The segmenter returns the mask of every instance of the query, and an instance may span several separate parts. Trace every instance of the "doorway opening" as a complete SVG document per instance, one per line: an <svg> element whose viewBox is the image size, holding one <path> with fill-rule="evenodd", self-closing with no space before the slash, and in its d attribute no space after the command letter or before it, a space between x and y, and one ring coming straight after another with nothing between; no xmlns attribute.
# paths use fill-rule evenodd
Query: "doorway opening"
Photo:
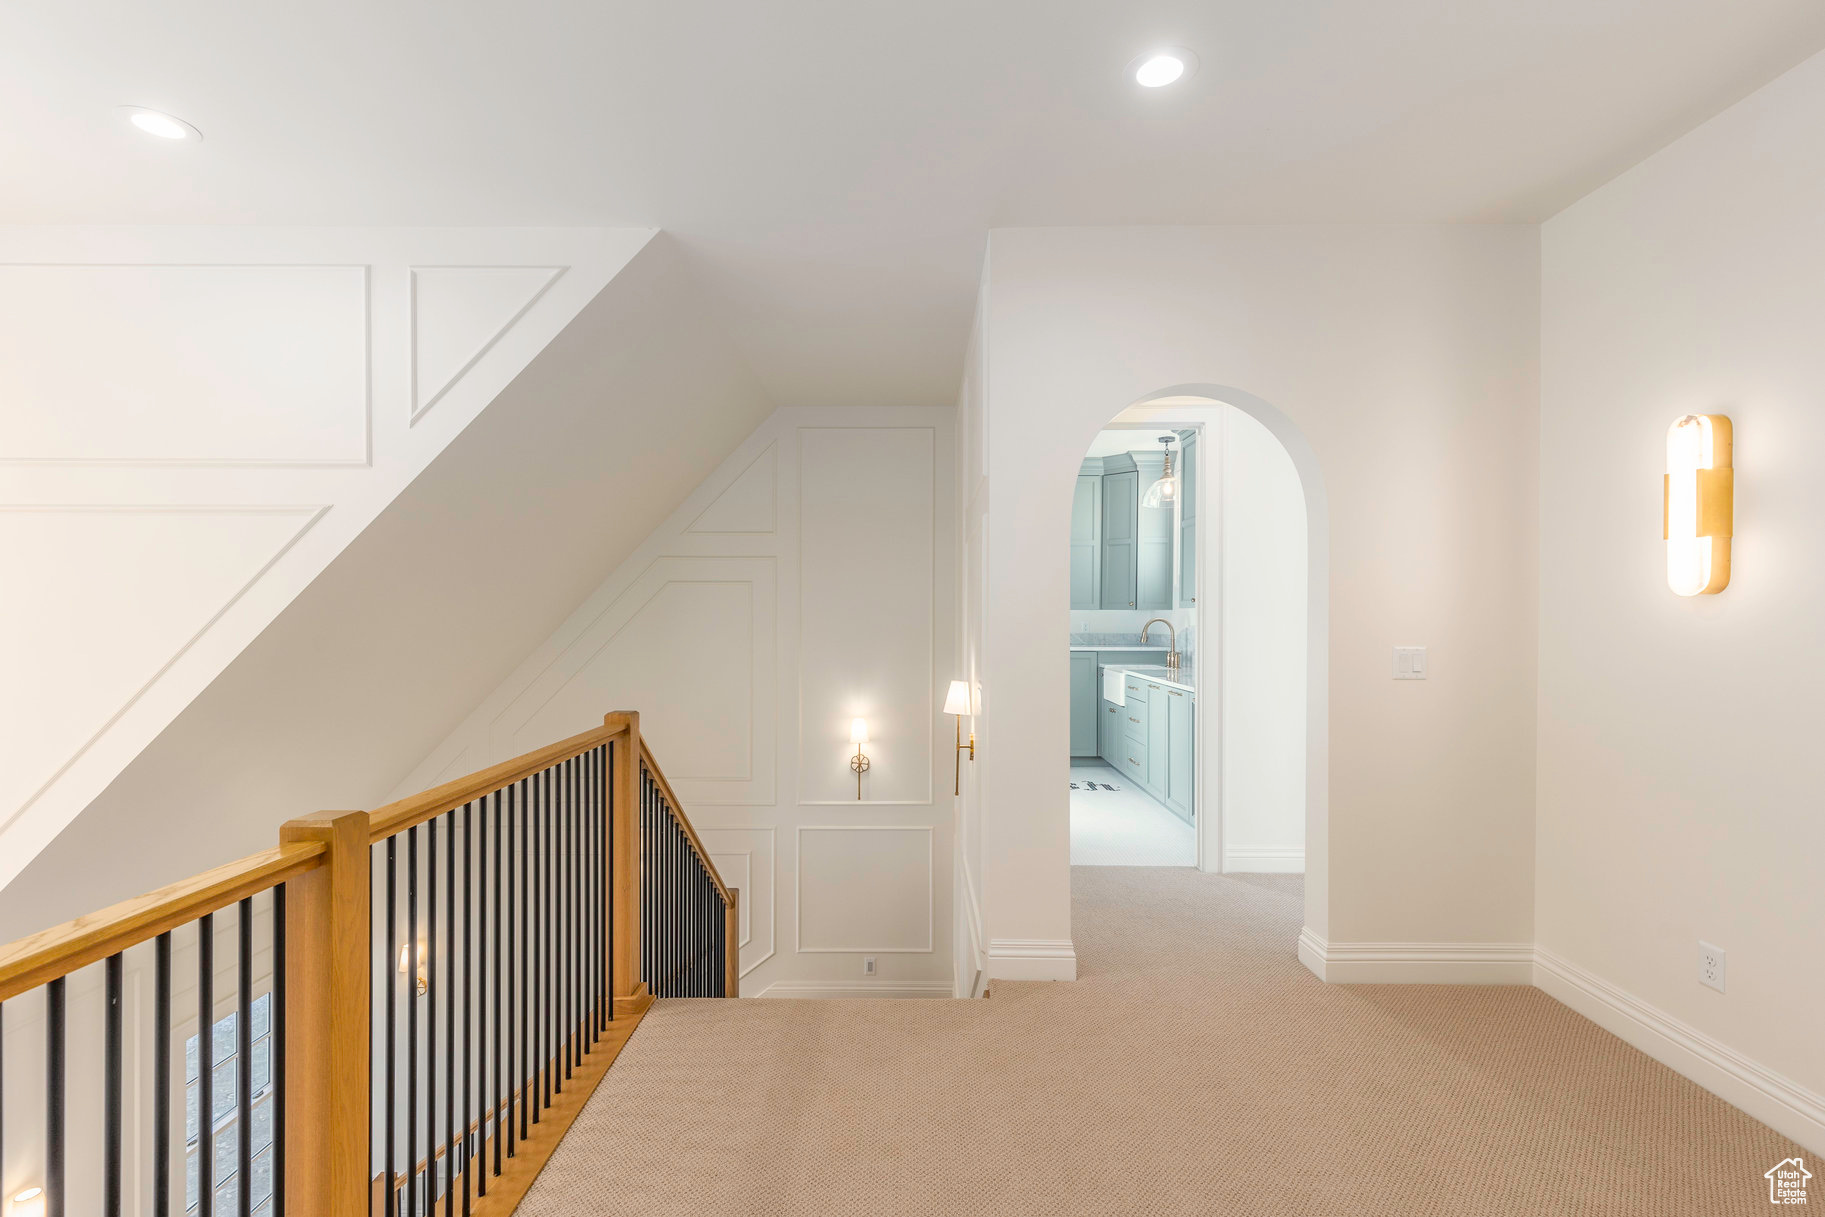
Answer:
<svg viewBox="0 0 1825 1217"><path fill-rule="evenodd" d="M1209 398L1172 397L1148 400L1122 411L1094 437L1080 465L1072 507L1070 587L1071 703L1071 848L1073 865L1178 866L1225 873L1303 873L1306 869L1309 606L1307 497L1293 458L1269 428L1245 411Z"/></svg>

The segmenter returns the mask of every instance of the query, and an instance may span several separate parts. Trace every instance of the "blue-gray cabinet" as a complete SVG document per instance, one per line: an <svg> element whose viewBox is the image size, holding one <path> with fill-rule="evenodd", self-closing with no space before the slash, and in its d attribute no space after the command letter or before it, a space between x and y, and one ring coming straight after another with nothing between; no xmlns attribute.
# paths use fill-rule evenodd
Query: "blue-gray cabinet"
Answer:
<svg viewBox="0 0 1825 1217"><path fill-rule="evenodd" d="M1183 690L1167 689L1165 709L1168 761L1163 802L1188 823L1192 821L1195 804L1194 780L1196 747L1195 724L1195 696Z"/></svg>
<svg viewBox="0 0 1825 1217"><path fill-rule="evenodd" d="M1130 470L1105 474L1102 479L1101 522L1102 526L1100 588L1100 607L1106 609L1136 608L1139 529L1139 473Z"/></svg>
<svg viewBox="0 0 1825 1217"><path fill-rule="evenodd" d="M1070 748L1072 757L1094 757L1098 755L1099 726L1097 716L1100 697L1097 686L1099 675L1096 652L1072 651L1070 655Z"/></svg>
<svg viewBox="0 0 1825 1217"><path fill-rule="evenodd" d="M1070 565L1070 605L1072 609L1094 609L1100 607L1100 583L1102 564L1102 476L1098 474L1080 474L1074 495L1071 522Z"/></svg>
<svg viewBox="0 0 1825 1217"><path fill-rule="evenodd" d="M1164 455L1160 454L1141 454L1134 457L1137 468L1137 517L1136 595L1134 607L1145 610L1164 610L1174 606L1173 564L1175 533L1175 513L1171 501L1155 507L1139 506L1139 499L1164 473Z"/></svg>

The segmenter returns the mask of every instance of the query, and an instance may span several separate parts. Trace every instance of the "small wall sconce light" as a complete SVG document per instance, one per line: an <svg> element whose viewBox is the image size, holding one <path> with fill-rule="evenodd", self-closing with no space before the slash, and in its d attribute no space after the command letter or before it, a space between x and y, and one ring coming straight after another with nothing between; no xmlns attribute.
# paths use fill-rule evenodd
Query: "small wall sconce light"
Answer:
<svg viewBox="0 0 1825 1217"><path fill-rule="evenodd" d="M426 965L426 954L424 946L420 944L417 949L416 993L420 996L426 995L429 986ZM398 970L400 974L410 974L412 970L412 960L413 948L411 944L404 944L401 949Z"/></svg>
<svg viewBox="0 0 1825 1217"><path fill-rule="evenodd" d="M960 775L961 753L965 746L962 739L961 717L972 712L970 692L967 682L960 680L952 680L942 712L956 716L956 745L957 753L955 767L954 794L960 794ZM971 760L975 760L975 740L972 726L967 746Z"/></svg>
<svg viewBox="0 0 1825 1217"><path fill-rule="evenodd" d="M1732 421L1725 415L1685 415L1670 426L1667 439L1667 468L1663 491L1663 535L1667 544L1667 576L1669 588L1681 596L1718 593L1729 583L1733 512Z"/></svg>
<svg viewBox="0 0 1825 1217"><path fill-rule="evenodd" d="M858 802L862 797L862 774L870 768L871 761L863 752L861 745L868 741L868 726L865 718L857 717L851 720L851 741L857 745L855 755L850 762L850 767L856 774Z"/></svg>
<svg viewBox="0 0 1825 1217"><path fill-rule="evenodd" d="M41 1187L32 1187L21 1191L13 1196L8 1217L44 1217L45 1209L45 1193Z"/></svg>

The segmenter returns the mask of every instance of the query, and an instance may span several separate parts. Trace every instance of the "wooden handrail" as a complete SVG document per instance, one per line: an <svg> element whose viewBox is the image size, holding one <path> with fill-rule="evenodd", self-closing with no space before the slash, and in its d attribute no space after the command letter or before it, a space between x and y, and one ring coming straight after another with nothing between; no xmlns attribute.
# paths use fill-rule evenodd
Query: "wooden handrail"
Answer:
<svg viewBox="0 0 1825 1217"><path fill-rule="evenodd" d="M691 846L726 904L732 900L729 889L720 876L709 854L683 810L682 803L672 789L646 744L643 738L640 744L641 758L664 796L672 817L684 831Z"/></svg>
<svg viewBox="0 0 1825 1217"><path fill-rule="evenodd" d="M283 844L29 936L0 948L0 1001L4 1001L249 897L323 866L326 847L322 842Z"/></svg>
<svg viewBox="0 0 1825 1217"><path fill-rule="evenodd" d="M370 840L377 843L545 769L604 744L625 730L624 715L611 713L604 725L393 803L370 812Z"/></svg>

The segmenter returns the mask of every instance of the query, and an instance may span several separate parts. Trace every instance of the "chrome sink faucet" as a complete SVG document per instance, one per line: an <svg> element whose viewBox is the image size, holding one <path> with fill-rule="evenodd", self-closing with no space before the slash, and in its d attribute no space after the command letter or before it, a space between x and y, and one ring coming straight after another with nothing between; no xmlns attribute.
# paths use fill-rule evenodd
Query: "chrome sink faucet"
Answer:
<svg viewBox="0 0 1825 1217"><path fill-rule="evenodd" d="M1154 623L1166 625L1169 631L1169 647L1166 666L1170 671L1177 671L1180 661L1180 655L1176 648L1176 630L1170 622L1162 618L1156 618L1147 622L1143 627L1140 639L1140 645L1144 646L1148 645L1148 632Z"/></svg>

